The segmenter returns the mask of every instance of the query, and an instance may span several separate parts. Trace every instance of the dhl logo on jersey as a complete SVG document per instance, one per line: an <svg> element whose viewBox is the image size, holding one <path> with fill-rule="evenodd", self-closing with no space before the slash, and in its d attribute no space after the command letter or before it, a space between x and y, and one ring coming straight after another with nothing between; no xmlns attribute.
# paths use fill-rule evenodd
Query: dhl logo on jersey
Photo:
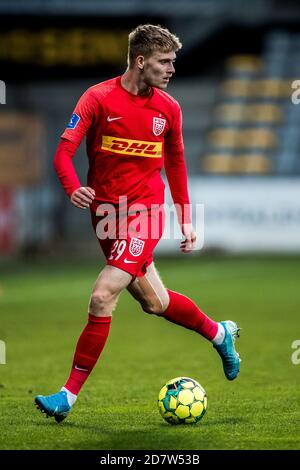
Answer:
<svg viewBox="0 0 300 470"><path fill-rule="evenodd" d="M139 156L146 157L154 158L158 158L162 157L162 142L155 142L135 140L120 138L109 136L102 136L102 144L101 149L104 150L119 154Z"/></svg>

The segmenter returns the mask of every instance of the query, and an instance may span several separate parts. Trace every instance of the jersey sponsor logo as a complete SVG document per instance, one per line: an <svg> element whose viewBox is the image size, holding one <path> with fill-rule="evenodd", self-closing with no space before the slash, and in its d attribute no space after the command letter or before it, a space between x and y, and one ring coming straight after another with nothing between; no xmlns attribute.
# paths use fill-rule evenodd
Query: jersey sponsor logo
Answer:
<svg viewBox="0 0 300 470"><path fill-rule="evenodd" d="M132 238L130 242L129 248L129 252L134 256L139 256L142 252L144 248L145 243L144 241L137 238Z"/></svg>
<svg viewBox="0 0 300 470"><path fill-rule="evenodd" d="M157 158L162 158L162 142L154 142L135 140L120 138L109 136L102 136L102 141L101 150L109 151L114 153L128 155L140 156L144 157Z"/></svg>
<svg viewBox="0 0 300 470"><path fill-rule="evenodd" d="M71 117L70 121L67 126L67 129L75 129L77 125L81 118L80 117L80 116L75 113L73 113Z"/></svg>
<svg viewBox="0 0 300 470"><path fill-rule="evenodd" d="M155 136L158 136L162 134L164 130L166 123L166 119L158 118L159 117L154 117L153 120L153 132Z"/></svg>

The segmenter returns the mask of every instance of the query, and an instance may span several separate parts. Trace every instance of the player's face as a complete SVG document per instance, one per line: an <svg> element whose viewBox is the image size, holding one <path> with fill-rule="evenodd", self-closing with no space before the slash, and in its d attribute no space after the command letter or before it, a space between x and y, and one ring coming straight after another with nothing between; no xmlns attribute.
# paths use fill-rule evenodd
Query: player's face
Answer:
<svg viewBox="0 0 300 470"><path fill-rule="evenodd" d="M162 53L157 51L149 57L144 59L143 78L145 82L148 86L164 89L167 88L170 79L175 72L174 64L176 57L175 52L166 53Z"/></svg>

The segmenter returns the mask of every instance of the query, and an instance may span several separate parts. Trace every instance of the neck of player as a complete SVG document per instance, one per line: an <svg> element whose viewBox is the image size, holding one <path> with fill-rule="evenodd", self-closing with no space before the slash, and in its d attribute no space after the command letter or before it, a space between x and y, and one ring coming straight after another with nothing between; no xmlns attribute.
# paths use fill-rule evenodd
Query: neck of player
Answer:
<svg viewBox="0 0 300 470"><path fill-rule="evenodd" d="M148 83L147 85L141 76L136 74L137 73L133 70L128 70L122 75L121 80L121 84L123 88L134 95L145 96L149 95L151 92L151 87L149 87Z"/></svg>

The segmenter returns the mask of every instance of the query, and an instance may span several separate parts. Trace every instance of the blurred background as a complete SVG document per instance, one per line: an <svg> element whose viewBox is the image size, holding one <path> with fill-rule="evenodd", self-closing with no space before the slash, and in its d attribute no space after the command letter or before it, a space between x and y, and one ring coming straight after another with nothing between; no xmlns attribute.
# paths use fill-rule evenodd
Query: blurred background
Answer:
<svg viewBox="0 0 300 470"><path fill-rule="evenodd" d="M0 252L3 257L33 257L63 253L81 255L84 241L86 257L99 251L89 223L89 215L72 207L60 186L53 169L52 160L60 137L80 96L89 86L122 73L126 69L127 37L129 31L140 23L149 22L166 26L180 37L184 46L178 54L176 73L168 90L181 103L184 117L184 136L192 202L205 204L205 250L290 252L300 251L300 105L292 103L293 81L300 78L300 5L298 1L262 0L243 1L231 0L112 0L108 1L26 0L0 0L0 78L1 82L0 127ZM87 161L84 142L74 160L82 185L86 181ZM159 247L160 252L177 250L178 243L162 242Z"/></svg>
<svg viewBox="0 0 300 470"><path fill-rule="evenodd" d="M300 0L102 0L0 0L0 378L1 426L0 449L128 449L241 449L300 448L299 350L294 352L299 337L300 273L300 129L300 42ZM233 385L223 378L220 362L212 347L192 332L155 316L145 315L129 294L122 295L116 311L108 344L69 421L61 429L41 421L32 406L33 395L54 393L64 383L77 339L86 321L87 305L92 286L104 262L87 213L73 207L61 187L53 168L53 157L61 135L81 94L89 87L126 71L127 33L139 24L148 22L165 26L178 35L184 45L176 60L176 73L167 91L181 103L184 120L183 128L192 204L204 204L204 248L188 257L179 252L179 240L161 240L157 251L158 267L167 286L192 298L206 313L217 321L230 318L242 327L238 348L242 358L242 372ZM193 377L203 385L209 395L209 409L203 425L187 430L162 425L156 406L157 394L166 381L179 376ZM86 180L87 160L84 141L73 161L83 184Z"/></svg>

